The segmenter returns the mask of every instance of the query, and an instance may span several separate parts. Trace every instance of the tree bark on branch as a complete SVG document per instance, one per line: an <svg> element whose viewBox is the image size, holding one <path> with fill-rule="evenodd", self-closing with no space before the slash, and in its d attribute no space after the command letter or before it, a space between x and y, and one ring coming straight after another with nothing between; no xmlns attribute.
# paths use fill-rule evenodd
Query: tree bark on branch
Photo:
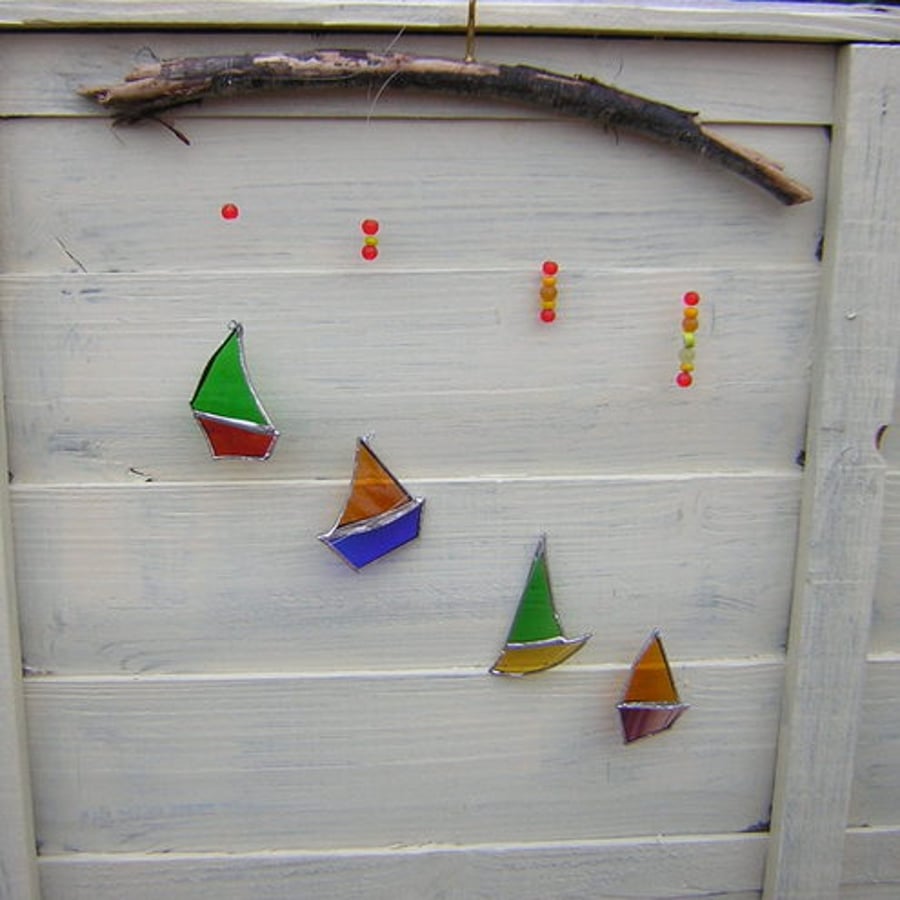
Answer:
<svg viewBox="0 0 900 900"><path fill-rule="evenodd" d="M282 53L171 59L137 67L119 84L82 89L81 93L110 110L121 123L157 117L167 110L206 99L300 88L355 88L373 86L432 91L488 100L500 100L529 105L571 117L588 120L608 128L628 130L705 157L758 185L788 206L813 199L810 190L785 174L780 166L762 155L719 136L702 124L698 115L580 76L568 76L529 66L496 64L344 49L294 55Z"/></svg>

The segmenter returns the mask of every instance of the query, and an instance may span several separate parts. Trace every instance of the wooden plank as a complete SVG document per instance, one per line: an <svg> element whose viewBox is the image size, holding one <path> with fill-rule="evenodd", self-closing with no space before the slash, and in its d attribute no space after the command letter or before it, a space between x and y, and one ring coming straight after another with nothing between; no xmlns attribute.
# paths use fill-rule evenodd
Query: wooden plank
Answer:
<svg viewBox="0 0 900 900"><path fill-rule="evenodd" d="M0 315L11 338L4 347L9 379L11 466L16 485L34 483L349 478L354 438L373 431L398 472L408 478L623 473L771 470L798 472L794 461L803 443L812 324L819 275L813 263L796 267L645 270L562 269L558 320L550 329L538 321L538 256L516 270L428 271L366 269L364 263L338 272L246 273L13 279L0 282ZM224 336L230 318L245 323L248 364L258 392L282 434L273 458L266 463L212 462L187 404L206 361ZM696 385L688 392L675 387L682 292L688 288L703 293L703 317L698 340ZM240 237L227 242L240 254Z"/></svg>
<svg viewBox="0 0 900 900"><path fill-rule="evenodd" d="M179 900L203 900L213 894L221 900L275 900L296 891L343 900L391 900L398 896L433 897L439 883L443 898L515 896L521 900L542 900L547 897L576 900L588 895L599 900L688 900L713 895L724 900L750 900L757 897L764 859L766 836L758 834L613 840L572 843L450 847L422 846L379 851L249 853L241 854L169 854L153 857L137 854L88 854L44 856L40 864L44 900L152 900L176 890ZM900 832L896 829L850 829L847 833L841 900L895 900L899 884Z"/></svg>
<svg viewBox="0 0 900 900"><path fill-rule="evenodd" d="M884 464L875 447L875 433L891 414L898 352L896 286L900 278L900 262L895 251L900 239L900 217L895 202L900 186L900 49L858 46L844 49L839 57L838 100L827 227L826 275L810 415L806 483L788 651L788 668L780 734L772 842L767 869L766 896L783 900L814 897L824 900L838 895L845 812L848 804L872 600L874 594L884 485Z"/></svg>
<svg viewBox="0 0 900 900"><path fill-rule="evenodd" d="M479 57L485 61L536 66L565 73L578 73L691 110L699 110L706 121L771 124L826 124L831 122L834 48L827 45L770 45L689 41L672 42L512 36L493 36L478 40ZM75 93L80 87L120 81L135 65L151 59L283 50L302 52L341 46L459 58L465 51L460 36L409 34L399 35L315 32L285 36L255 33L184 34L178 32L71 34L61 41L58 35L42 33L0 34L0 115L108 116L103 109ZM476 102L393 91L389 88L375 97L341 91L309 91L286 98L262 96L179 110L177 120L189 120L199 115L321 117L548 118L546 113L510 104Z"/></svg>
<svg viewBox="0 0 900 900"><path fill-rule="evenodd" d="M0 252L0 262L7 273L54 274L82 271L98 272L361 268L359 220L372 215L382 223L382 251L377 268L484 268L488 248L491 267L528 266L532 272L546 253L556 253L567 267L669 267L695 265L807 263L813 259L822 223L828 142L823 129L723 125L722 134L771 156L812 189L818 200L786 209L761 190L703 160L633 137L616 138L594 127L565 121L325 120L308 129L290 120L195 119L186 129L194 145L186 147L160 126L117 129L97 120L12 119L0 128L0 154L11 172L0 213L23 225L9 233ZM234 223L222 223L218 210L226 200L239 204L243 214ZM59 167L59 141L66 143L66 167Z"/></svg>
<svg viewBox="0 0 900 900"><path fill-rule="evenodd" d="M795 2L742 3L729 0L694 0L689 5L677 0L635 0L615 2L557 2L550 0L480 0L478 22L481 30L556 30L569 32L664 36L709 35L740 38L755 37L806 40L896 40L900 29L900 18L891 7ZM339 2L335 0L258 0L251 5L242 0L137 0L123 8L113 0L91 0L74 5L56 0L0 0L0 27L12 28L119 27L206 27L227 26L282 28L397 28L462 30L465 24L465 5L456 0L430 0L426 2Z"/></svg>
<svg viewBox="0 0 900 900"><path fill-rule="evenodd" d="M672 654L675 676L690 709L666 735L627 746L621 742L616 708L627 666L563 667L542 677L506 679L461 669L396 673L219 677L31 678L26 683L37 829L42 853L311 849L589 839L668 833L724 833L756 828L768 815L782 665L765 659L723 666L721 661L683 664Z"/></svg>
<svg viewBox="0 0 900 900"><path fill-rule="evenodd" d="M36 853L22 691L22 662L15 583L8 479L0 479L0 807L4 823L0 831L0 899L5 900L38 900ZM6 433L2 381L0 376L0 472L7 466Z"/></svg>
<svg viewBox="0 0 900 900"><path fill-rule="evenodd" d="M878 574L870 640L870 652L877 653L900 652L900 593L897 588L900 583L900 471L889 471L886 480L883 524L878 562Z"/></svg>
<svg viewBox="0 0 900 900"><path fill-rule="evenodd" d="M800 485L798 476L701 476L696 478L413 481L408 486L427 499L421 539L358 575L314 539L338 516L346 482L180 485L15 491L15 515L25 660L31 671L59 673L305 671L462 667L483 671L493 662L509 628L539 533L547 532L554 589L566 629L597 634L572 664L630 663L652 625L662 628L678 659L729 658L779 653L784 642Z"/></svg>
<svg viewBox="0 0 900 900"><path fill-rule="evenodd" d="M900 824L900 714L897 709L896 688L900 674L900 655L894 653L873 658L868 670L858 742L854 764L854 777L848 823L859 828L896 827Z"/></svg>
<svg viewBox="0 0 900 900"><path fill-rule="evenodd" d="M151 900L174 893L181 900L269 900L298 895L349 900L393 900L398 897L461 899L515 897L519 900L577 900L589 896L598 900L688 900L713 896L727 900L757 899L764 859L765 837L757 834L689 837L657 836L649 839L593 841L566 843L450 847L422 846L376 851L357 850L338 853L168 854L161 856L79 854L42 857L41 872L45 900Z"/></svg>
<svg viewBox="0 0 900 900"><path fill-rule="evenodd" d="M894 900L900 892L900 827L870 828L847 829L840 900Z"/></svg>

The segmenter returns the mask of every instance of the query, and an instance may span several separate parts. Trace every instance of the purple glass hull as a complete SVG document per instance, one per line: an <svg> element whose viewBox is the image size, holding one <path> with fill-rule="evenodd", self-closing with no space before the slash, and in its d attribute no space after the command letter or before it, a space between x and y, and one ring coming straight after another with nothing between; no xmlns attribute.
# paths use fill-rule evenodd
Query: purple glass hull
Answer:
<svg viewBox="0 0 900 900"><path fill-rule="evenodd" d="M671 727L674 723L688 707L684 704L620 704L618 707L620 714L624 736L626 743L661 732Z"/></svg>

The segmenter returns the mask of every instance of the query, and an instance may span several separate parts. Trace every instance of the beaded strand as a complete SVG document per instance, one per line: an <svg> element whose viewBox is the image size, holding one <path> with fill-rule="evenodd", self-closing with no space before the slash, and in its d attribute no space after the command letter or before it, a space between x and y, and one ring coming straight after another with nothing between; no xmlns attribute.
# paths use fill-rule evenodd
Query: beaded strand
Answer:
<svg viewBox="0 0 900 900"><path fill-rule="evenodd" d="M679 353L680 368L675 380L678 387L687 388L693 384L693 373L695 366L695 356L696 332L699 327L699 311L700 295L695 291L688 291L683 297L682 341L683 345Z"/></svg>
<svg viewBox="0 0 900 900"><path fill-rule="evenodd" d="M556 318L556 302L558 293L557 282L557 275L559 271L559 265L555 261L547 260L542 264L542 274L540 294L541 300L541 307L540 318L543 323L551 324Z"/></svg>
<svg viewBox="0 0 900 900"><path fill-rule="evenodd" d="M364 236L364 241L361 250L362 257L367 261L371 261L377 258L378 254L378 239L377 235L381 226L378 221L374 219L364 219L360 226Z"/></svg>

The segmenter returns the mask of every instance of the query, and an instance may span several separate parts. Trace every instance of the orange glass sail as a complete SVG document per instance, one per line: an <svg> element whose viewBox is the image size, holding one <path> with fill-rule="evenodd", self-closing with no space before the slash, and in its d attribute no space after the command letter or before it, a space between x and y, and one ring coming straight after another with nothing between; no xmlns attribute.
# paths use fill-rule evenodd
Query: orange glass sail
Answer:
<svg viewBox="0 0 900 900"><path fill-rule="evenodd" d="M319 535L319 539L338 554L351 567L358 570L418 537L424 499L412 497L373 452L364 438L358 438L353 478L349 497L338 520L328 533Z"/></svg>
<svg viewBox="0 0 900 900"><path fill-rule="evenodd" d="M631 674L621 702L617 705L626 743L661 732L671 727L689 706L681 701L670 670L659 631L654 630L633 664Z"/></svg>
<svg viewBox="0 0 900 900"><path fill-rule="evenodd" d="M382 463L364 440L360 438L357 443L357 449L351 494L347 500L336 527L341 527L359 522L401 507L412 499L410 495Z"/></svg>
<svg viewBox="0 0 900 900"><path fill-rule="evenodd" d="M635 702L678 703L679 698L664 651L659 632L653 632L645 648L633 664L631 676L622 702Z"/></svg>

